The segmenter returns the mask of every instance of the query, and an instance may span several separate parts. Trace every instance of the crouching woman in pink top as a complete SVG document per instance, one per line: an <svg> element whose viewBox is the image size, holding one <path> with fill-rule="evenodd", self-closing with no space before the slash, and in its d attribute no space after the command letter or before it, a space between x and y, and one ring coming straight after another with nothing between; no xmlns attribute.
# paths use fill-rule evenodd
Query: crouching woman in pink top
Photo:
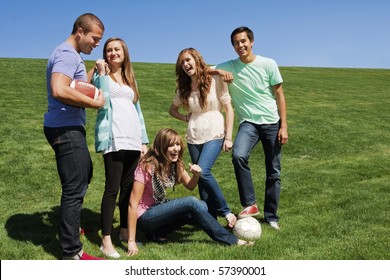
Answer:
<svg viewBox="0 0 390 280"><path fill-rule="evenodd" d="M196 187L201 171L200 167L195 164L190 166L190 170L192 177L185 170L182 158L184 145L182 140L177 132L171 129L161 129L157 134L152 147L148 151L141 159L135 171L134 182L130 198L128 214L128 228L129 232L128 247L128 256L138 254L138 248L136 242L136 232L137 228L144 232L147 236L155 241L161 242L166 240L167 234L178 229L187 223L196 224L214 240L229 245L253 245L253 242L249 242L239 239L219 224L216 219L212 217L208 211L205 203L195 197L191 196L168 200L166 194L166 190L173 187L177 184L182 184L188 189L192 190Z"/></svg>

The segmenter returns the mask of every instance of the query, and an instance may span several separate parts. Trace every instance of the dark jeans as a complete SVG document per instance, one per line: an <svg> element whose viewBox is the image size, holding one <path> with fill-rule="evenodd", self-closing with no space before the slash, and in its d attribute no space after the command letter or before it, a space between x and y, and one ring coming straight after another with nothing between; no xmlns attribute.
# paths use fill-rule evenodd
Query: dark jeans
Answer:
<svg viewBox="0 0 390 280"><path fill-rule="evenodd" d="M90 154L86 143L85 130L83 127L70 127L52 128L44 127L44 132L47 140L55 152L58 173L61 181L62 189L60 212L60 243L64 257L71 257L82 251L82 246L79 235L80 220L83 200L92 176L93 169Z"/></svg>
<svg viewBox="0 0 390 280"><path fill-rule="evenodd" d="M242 206L245 207L255 204L256 202L254 187L252 179L251 170L249 166L249 157L251 152L257 143L261 140L264 151L266 172L264 211L264 217L267 222L278 221L279 218L277 213L280 195L281 184L280 180L281 166L281 146L278 142L279 123L274 124L258 125L246 121L240 124L235 140L233 150L233 162Z"/></svg>
<svg viewBox="0 0 390 280"><path fill-rule="evenodd" d="M117 152L111 152L104 155L105 175L106 179L105 188L101 204L101 215L102 235L110 235L111 233L113 223L113 219L118 193L120 190L119 199L120 223L120 228L127 228L127 221L129 200L134 178L134 171L137 166L140 155L140 151L121 150Z"/></svg>

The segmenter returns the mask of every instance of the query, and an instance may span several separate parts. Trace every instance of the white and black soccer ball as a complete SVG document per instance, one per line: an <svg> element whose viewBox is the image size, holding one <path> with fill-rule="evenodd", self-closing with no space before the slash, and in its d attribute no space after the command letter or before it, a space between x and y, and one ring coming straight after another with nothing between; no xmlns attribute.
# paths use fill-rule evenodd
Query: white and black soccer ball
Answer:
<svg viewBox="0 0 390 280"><path fill-rule="evenodd" d="M238 219L233 228L233 234L239 238L245 240L253 240L258 239L260 238L262 233L261 226L259 222L259 221L252 217L248 217L244 218Z"/></svg>

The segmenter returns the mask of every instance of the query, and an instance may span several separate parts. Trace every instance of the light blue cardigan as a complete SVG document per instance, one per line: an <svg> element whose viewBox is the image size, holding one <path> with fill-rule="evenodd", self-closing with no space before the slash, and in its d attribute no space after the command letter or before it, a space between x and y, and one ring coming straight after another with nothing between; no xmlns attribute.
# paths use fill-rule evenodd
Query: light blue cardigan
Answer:
<svg viewBox="0 0 390 280"><path fill-rule="evenodd" d="M103 91L104 96L105 100L105 104L102 108L98 110L96 119L95 130L95 152L101 152L107 149L111 146L112 138L112 105L110 100L108 75L100 76L95 72L92 78L92 83L97 87ZM144 119L140 105L139 99L134 105L138 115L141 124L142 136L142 144L148 144L149 140L147 134Z"/></svg>

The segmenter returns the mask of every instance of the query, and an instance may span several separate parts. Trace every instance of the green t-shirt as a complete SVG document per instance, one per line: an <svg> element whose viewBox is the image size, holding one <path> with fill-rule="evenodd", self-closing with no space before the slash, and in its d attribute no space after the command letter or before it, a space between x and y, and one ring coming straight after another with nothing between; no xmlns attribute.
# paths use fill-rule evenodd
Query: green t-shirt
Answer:
<svg viewBox="0 0 390 280"><path fill-rule="evenodd" d="M283 81L276 62L272 59L260 56L256 56L255 61L247 64L241 62L239 58L219 64L214 68L231 72L233 76L233 82L228 84L229 90L236 113L239 118L239 122L247 121L258 124L273 124L278 122L280 118L275 97L272 86L282 83Z"/></svg>

